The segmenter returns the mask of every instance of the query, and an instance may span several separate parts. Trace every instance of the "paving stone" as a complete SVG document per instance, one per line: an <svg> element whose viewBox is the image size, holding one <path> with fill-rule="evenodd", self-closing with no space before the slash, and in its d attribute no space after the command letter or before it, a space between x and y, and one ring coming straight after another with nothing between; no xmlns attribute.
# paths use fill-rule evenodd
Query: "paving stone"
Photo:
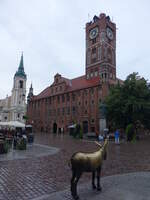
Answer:
<svg viewBox="0 0 150 200"><path fill-rule="evenodd" d="M43 200L51 195L51 200L52 200L55 195L57 198L72 199L69 188L70 188L71 169L68 166L69 160L72 154L77 151L82 151L91 152L98 149L97 145L93 141L89 141L81 140L74 139L68 136L57 136L42 134L37 134L35 138L35 142L41 145L32 145L35 147L33 151L30 148L30 152L26 153L22 153L16 156L12 153L12 158L8 157L4 159L4 155L0 156L0 200ZM147 138L134 144L123 142L120 146L116 146L114 143L110 142L108 149L108 160L104 161L102 172L102 177L116 174L120 174L124 173L142 171L150 171L150 149L149 147L150 143L150 139ZM91 179L91 174L84 173L79 182L79 184L84 187L78 190L81 191L81 197L83 196L85 199L84 193L91 191L88 196L94 195L90 188L89 182ZM118 183L116 179L114 179L114 186L118 187ZM108 180L107 184L110 189L112 184ZM130 182L130 177L126 180ZM105 190L105 183L104 186L104 190L102 193L102 195ZM149 186L145 184L145 189ZM95 194L99 197L99 193ZM88 182L87 186L84 184ZM137 179L136 175L134 178Z"/></svg>

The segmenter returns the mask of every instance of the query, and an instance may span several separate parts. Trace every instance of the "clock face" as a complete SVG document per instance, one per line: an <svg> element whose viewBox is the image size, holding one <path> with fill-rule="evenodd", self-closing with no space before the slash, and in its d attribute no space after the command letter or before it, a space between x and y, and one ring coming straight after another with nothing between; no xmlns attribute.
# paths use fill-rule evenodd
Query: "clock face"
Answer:
<svg viewBox="0 0 150 200"><path fill-rule="evenodd" d="M96 27L91 30L89 35L90 39L93 39L97 37L98 33L98 27Z"/></svg>
<svg viewBox="0 0 150 200"><path fill-rule="evenodd" d="M107 36L111 41L113 38L113 31L109 28L107 27L106 31L107 35Z"/></svg>

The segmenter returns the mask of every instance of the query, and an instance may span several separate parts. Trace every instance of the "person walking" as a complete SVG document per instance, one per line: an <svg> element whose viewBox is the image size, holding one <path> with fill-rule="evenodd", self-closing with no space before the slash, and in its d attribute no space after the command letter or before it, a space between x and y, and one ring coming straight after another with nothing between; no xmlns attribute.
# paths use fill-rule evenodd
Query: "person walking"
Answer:
<svg viewBox="0 0 150 200"><path fill-rule="evenodd" d="M115 134L115 143L118 144L120 143L119 139L120 135L119 137L119 131L120 130L116 129Z"/></svg>

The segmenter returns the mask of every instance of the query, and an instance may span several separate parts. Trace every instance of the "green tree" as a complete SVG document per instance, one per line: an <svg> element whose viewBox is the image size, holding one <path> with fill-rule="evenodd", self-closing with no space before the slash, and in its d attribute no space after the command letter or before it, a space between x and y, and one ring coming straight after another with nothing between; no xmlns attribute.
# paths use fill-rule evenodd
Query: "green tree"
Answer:
<svg viewBox="0 0 150 200"><path fill-rule="evenodd" d="M119 83L111 89L109 95L106 99L105 102L107 110L106 114L108 121L115 125L113 126L125 128L128 124L134 124L137 120L141 122L146 128L150 128L150 89L149 89L147 81L143 78L138 75L138 73L133 73L128 76L124 82L124 84L120 85Z"/></svg>

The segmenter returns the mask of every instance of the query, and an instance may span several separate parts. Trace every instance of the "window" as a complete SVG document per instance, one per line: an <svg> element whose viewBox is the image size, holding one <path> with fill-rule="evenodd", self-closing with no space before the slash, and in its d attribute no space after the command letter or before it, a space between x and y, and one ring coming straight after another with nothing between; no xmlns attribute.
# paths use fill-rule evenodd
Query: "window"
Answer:
<svg viewBox="0 0 150 200"><path fill-rule="evenodd" d="M49 117L51 114L51 110L49 108L48 113Z"/></svg>
<svg viewBox="0 0 150 200"><path fill-rule="evenodd" d="M59 117L60 113L60 108L58 108L57 110L57 114Z"/></svg>
<svg viewBox="0 0 150 200"><path fill-rule="evenodd" d="M87 65L91 64L90 63L91 57L91 52L89 50L87 53Z"/></svg>
<svg viewBox="0 0 150 200"><path fill-rule="evenodd" d="M72 108L73 113L75 113L76 110L74 105Z"/></svg>
<svg viewBox="0 0 150 200"><path fill-rule="evenodd" d="M98 72L96 70L95 72L95 76L97 77L98 76Z"/></svg>
<svg viewBox="0 0 150 200"><path fill-rule="evenodd" d="M93 58L91 61L91 63L95 63L96 62L96 58Z"/></svg>
<svg viewBox="0 0 150 200"><path fill-rule="evenodd" d="M62 115L66 114L65 113L65 108L63 106L62 111Z"/></svg>
<svg viewBox="0 0 150 200"><path fill-rule="evenodd" d="M49 104L51 104L51 98L49 98Z"/></svg>
<svg viewBox="0 0 150 200"><path fill-rule="evenodd" d="M90 88L92 89L90 90L91 94L94 94L94 88Z"/></svg>
<svg viewBox="0 0 150 200"><path fill-rule="evenodd" d="M62 86L60 86L59 90L62 91Z"/></svg>
<svg viewBox="0 0 150 200"><path fill-rule="evenodd" d="M101 60L101 47L98 47L98 60Z"/></svg>
<svg viewBox="0 0 150 200"><path fill-rule="evenodd" d="M70 107L68 107L67 109L67 113L69 116L70 112Z"/></svg>
<svg viewBox="0 0 150 200"><path fill-rule="evenodd" d="M65 98L63 94L62 97L62 102L65 102Z"/></svg>
<svg viewBox="0 0 150 200"><path fill-rule="evenodd" d="M92 41L92 44L95 44L96 43L96 39L95 37Z"/></svg>
<svg viewBox="0 0 150 200"><path fill-rule="evenodd" d="M95 132L95 127L91 127L91 132Z"/></svg>
<svg viewBox="0 0 150 200"><path fill-rule="evenodd" d="M60 103L60 96L57 96L57 102Z"/></svg>
<svg viewBox="0 0 150 200"><path fill-rule="evenodd" d="M85 88L84 93L87 97L88 90L87 91Z"/></svg>
<svg viewBox="0 0 150 200"><path fill-rule="evenodd" d="M21 79L19 82L19 88L23 88L23 81Z"/></svg>
<svg viewBox="0 0 150 200"><path fill-rule="evenodd" d="M72 100L75 101L75 95L76 94L72 93Z"/></svg>
<svg viewBox="0 0 150 200"><path fill-rule="evenodd" d="M94 123L94 119L93 120L92 118L91 123Z"/></svg>
<svg viewBox="0 0 150 200"><path fill-rule="evenodd" d="M95 54L96 52L96 48L93 48L92 50L92 54Z"/></svg>
<svg viewBox="0 0 150 200"><path fill-rule="evenodd" d="M67 94L67 101L70 101L70 96L71 95Z"/></svg>

